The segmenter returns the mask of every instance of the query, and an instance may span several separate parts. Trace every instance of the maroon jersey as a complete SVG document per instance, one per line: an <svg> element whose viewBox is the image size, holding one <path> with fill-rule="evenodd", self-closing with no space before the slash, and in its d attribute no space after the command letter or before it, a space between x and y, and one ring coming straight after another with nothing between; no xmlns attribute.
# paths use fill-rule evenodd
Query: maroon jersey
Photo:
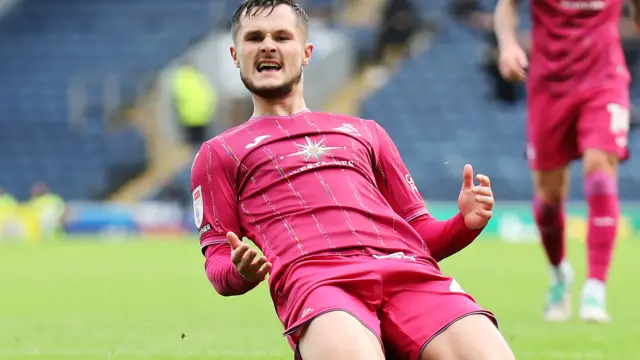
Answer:
<svg viewBox="0 0 640 360"><path fill-rule="evenodd" d="M542 88L551 92L564 93L588 88L605 87L616 87L628 83L630 79L620 42L619 25L623 4L623 0L531 0L531 11L533 20L531 57L529 73L530 85L534 88Z"/></svg>
<svg viewBox="0 0 640 360"><path fill-rule="evenodd" d="M382 127L373 121L332 114L305 111L291 116L255 118L204 143L193 164L192 181L194 213L202 247L227 242L225 234L230 231L253 240L273 264L270 282L276 282L288 266L306 256L318 254L356 254L385 255L403 251L405 255L431 259L424 241L408 222L427 213L423 199L417 189L394 144Z"/></svg>

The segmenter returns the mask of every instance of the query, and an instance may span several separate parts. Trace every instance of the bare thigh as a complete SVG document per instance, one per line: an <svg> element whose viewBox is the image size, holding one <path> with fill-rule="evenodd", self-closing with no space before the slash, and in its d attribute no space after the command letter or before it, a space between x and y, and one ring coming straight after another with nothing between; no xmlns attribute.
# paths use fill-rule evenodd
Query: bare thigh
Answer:
<svg viewBox="0 0 640 360"><path fill-rule="evenodd" d="M311 321L303 331L298 346L299 354L303 360L384 360L383 350L379 340L374 333L348 312L338 310L322 314Z"/></svg>
<svg viewBox="0 0 640 360"><path fill-rule="evenodd" d="M421 360L515 360L515 356L509 347L506 341L495 326L485 315L475 314L471 314L460 319L454 322L432 340L423 350Z"/></svg>

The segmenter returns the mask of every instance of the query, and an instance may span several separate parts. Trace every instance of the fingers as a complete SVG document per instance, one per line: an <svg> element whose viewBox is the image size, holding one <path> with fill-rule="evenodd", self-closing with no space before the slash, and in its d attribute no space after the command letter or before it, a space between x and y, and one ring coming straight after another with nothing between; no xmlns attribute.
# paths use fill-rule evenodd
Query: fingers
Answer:
<svg viewBox="0 0 640 360"><path fill-rule="evenodd" d="M227 232L226 236L228 241L231 246L232 250L234 250L240 247L243 243L238 237L235 233L231 232Z"/></svg>
<svg viewBox="0 0 640 360"><path fill-rule="evenodd" d="M247 268L250 273L252 273L256 274L268 261L266 257L264 256L260 256L260 257L252 261L248 267Z"/></svg>
<svg viewBox="0 0 640 360"><path fill-rule="evenodd" d="M256 273L256 277L261 281L265 279L268 273L269 274L270 273L272 266L273 265L269 262L265 262Z"/></svg>
<svg viewBox="0 0 640 360"><path fill-rule="evenodd" d="M257 250L251 248L244 252L244 253L240 261L236 266L238 270L241 274L245 274L245 273L249 274L251 271L251 265L257 255Z"/></svg>
<svg viewBox="0 0 640 360"><path fill-rule="evenodd" d="M490 179L486 176L481 174L477 174L476 179L480 182L480 186L475 186L472 190L475 195L475 200L479 203L484 205L484 209L490 210L494 207L495 201L490 184Z"/></svg>
<svg viewBox="0 0 640 360"><path fill-rule="evenodd" d="M492 217L492 210L480 208L475 211L476 215L477 215L484 218L489 219Z"/></svg>
<svg viewBox="0 0 640 360"><path fill-rule="evenodd" d="M473 193L477 195L488 196L493 196L491 188L482 186L477 186L472 189Z"/></svg>
<svg viewBox="0 0 640 360"><path fill-rule="evenodd" d="M473 193L477 195L489 196L493 196L492 190L491 187L490 180L487 176L479 174L476 177L480 184L479 186L474 186L472 189Z"/></svg>
<svg viewBox="0 0 640 360"><path fill-rule="evenodd" d="M501 67L501 72L503 76L506 80L513 81L522 81L526 79L526 70L519 66L508 65Z"/></svg>
<svg viewBox="0 0 640 360"><path fill-rule="evenodd" d="M519 66L510 69L508 73L507 79L513 81L524 81L526 78L526 70L523 68Z"/></svg>
<svg viewBox="0 0 640 360"><path fill-rule="evenodd" d="M475 177L482 186L490 187L490 180L488 176L480 174L479 174Z"/></svg>
<svg viewBox="0 0 640 360"><path fill-rule="evenodd" d="M257 250L250 248L248 244L242 243L237 249L233 250L231 255L233 264L235 265L239 273L243 275L246 279L253 281L260 281L264 280L267 274L271 271L272 265L264 255L256 258L258 254Z"/></svg>
<svg viewBox="0 0 640 360"><path fill-rule="evenodd" d="M516 61L516 65L515 69L518 80L521 81L525 80L527 76L528 60L525 53L521 51L518 55L515 60Z"/></svg>
<svg viewBox="0 0 640 360"><path fill-rule="evenodd" d="M474 184L473 183L473 169L471 165L467 164L464 166L463 173L463 189L469 189L473 188Z"/></svg>
<svg viewBox="0 0 640 360"><path fill-rule="evenodd" d="M526 54L523 52L522 51L519 55L517 60L520 67L520 69L524 71L524 75L526 76L526 70L528 67L528 60Z"/></svg>
<svg viewBox="0 0 640 360"><path fill-rule="evenodd" d="M493 196L484 196L476 195L475 200L479 203L485 205L485 208L488 209L492 209L492 208L494 205L494 200Z"/></svg>
<svg viewBox="0 0 640 360"><path fill-rule="evenodd" d="M499 69L502 75L506 80L513 81L524 81L527 76L528 60L525 54L521 49L516 53L507 54L503 57L501 57L499 64Z"/></svg>
<svg viewBox="0 0 640 360"><path fill-rule="evenodd" d="M231 260L234 265L239 269L242 264L245 257L250 257L249 265L257 253L255 250L251 249L249 245L245 243L241 243L237 248L232 250L231 256Z"/></svg>

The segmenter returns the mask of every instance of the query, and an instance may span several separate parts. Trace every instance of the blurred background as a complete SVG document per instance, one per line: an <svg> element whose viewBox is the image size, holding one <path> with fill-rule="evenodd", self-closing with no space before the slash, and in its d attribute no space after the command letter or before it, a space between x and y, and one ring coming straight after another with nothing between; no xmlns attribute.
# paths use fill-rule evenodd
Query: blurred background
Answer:
<svg viewBox="0 0 640 360"><path fill-rule="evenodd" d="M189 187L189 169L195 148L203 141L246 120L252 112L250 99L229 56L229 21L240 0L0 0L0 216L3 238L40 238L43 223L50 235L81 233L181 233L193 231ZM478 171L490 175L500 204L531 199L531 181L524 154L525 92L522 85L503 82L496 70L496 42L491 30L494 0L300 0L311 16L311 41L315 43L315 57L305 73L307 103L312 108L375 119L389 130L427 202L455 200L463 164L472 163ZM621 167L620 192L625 200L640 200L640 167L635 155L640 149L640 142L631 136L631 160ZM527 206L505 207L507 220L501 220L500 211L494 223L515 231L514 238L532 237ZM640 47L634 24L626 18L620 24L625 51L634 80ZM581 165L575 164L570 199L582 199ZM528 49L528 3L522 3L521 37L523 46ZM634 81L632 92L635 102L640 94Z"/></svg>

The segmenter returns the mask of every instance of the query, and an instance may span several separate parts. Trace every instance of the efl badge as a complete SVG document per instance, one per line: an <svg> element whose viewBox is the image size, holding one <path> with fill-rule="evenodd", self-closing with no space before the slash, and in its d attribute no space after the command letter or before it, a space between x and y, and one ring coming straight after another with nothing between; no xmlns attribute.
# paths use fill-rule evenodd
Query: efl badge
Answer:
<svg viewBox="0 0 640 360"><path fill-rule="evenodd" d="M198 229L200 228L203 222L203 214L204 210L203 206L202 191L201 186L199 186L192 192L193 202L193 207L195 224Z"/></svg>

